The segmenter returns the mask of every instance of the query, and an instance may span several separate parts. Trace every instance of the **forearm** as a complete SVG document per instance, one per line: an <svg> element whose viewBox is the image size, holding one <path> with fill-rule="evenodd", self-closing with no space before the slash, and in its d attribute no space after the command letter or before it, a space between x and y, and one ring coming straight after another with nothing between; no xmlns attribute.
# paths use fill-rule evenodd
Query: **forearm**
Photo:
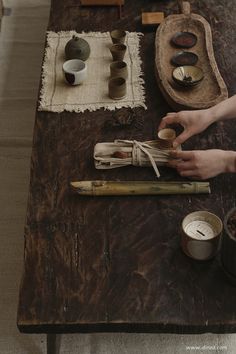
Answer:
<svg viewBox="0 0 236 354"><path fill-rule="evenodd" d="M233 96L208 109L208 112L211 118L210 118L212 122L220 121L221 120L225 120L229 119L236 118L236 95Z"/></svg>
<svg viewBox="0 0 236 354"><path fill-rule="evenodd" d="M230 173L236 173L236 151L224 151L225 157L225 171L223 172Z"/></svg>

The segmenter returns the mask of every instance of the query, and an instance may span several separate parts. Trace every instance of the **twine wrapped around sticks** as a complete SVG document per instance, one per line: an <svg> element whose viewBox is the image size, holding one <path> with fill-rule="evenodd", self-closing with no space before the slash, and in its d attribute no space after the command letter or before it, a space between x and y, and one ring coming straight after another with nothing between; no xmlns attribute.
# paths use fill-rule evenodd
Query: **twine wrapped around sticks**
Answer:
<svg viewBox="0 0 236 354"><path fill-rule="evenodd" d="M170 150L160 148L160 144L158 140L148 141L144 142L125 140L116 140L112 143L98 143L95 145L94 152L95 167L98 169L109 169L121 167L129 165L140 166L152 166L154 170L157 177L160 178L160 173L157 166L161 166L166 165L170 158Z"/></svg>

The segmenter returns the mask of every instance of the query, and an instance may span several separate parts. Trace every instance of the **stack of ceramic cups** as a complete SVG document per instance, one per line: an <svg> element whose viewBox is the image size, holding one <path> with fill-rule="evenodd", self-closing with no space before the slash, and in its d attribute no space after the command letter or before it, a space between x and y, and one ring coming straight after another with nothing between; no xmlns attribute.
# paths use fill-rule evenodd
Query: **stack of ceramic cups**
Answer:
<svg viewBox="0 0 236 354"><path fill-rule="evenodd" d="M126 85L126 81L128 77L128 73L127 64L124 60L125 53L127 48L125 44L126 32L122 30L114 30L110 32L110 33L113 44L110 48L111 53L113 61L110 65L110 77L108 86L109 94L110 98L118 100L124 98L126 95L127 88Z"/></svg>

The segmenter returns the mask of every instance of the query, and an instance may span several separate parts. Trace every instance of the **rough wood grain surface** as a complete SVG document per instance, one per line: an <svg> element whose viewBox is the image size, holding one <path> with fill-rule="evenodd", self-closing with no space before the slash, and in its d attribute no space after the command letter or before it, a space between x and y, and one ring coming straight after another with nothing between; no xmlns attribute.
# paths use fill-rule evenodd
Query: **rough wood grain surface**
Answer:
<svg viewBox="0 0 236 354"><path fill-rule="evenodd" d="M155 44L156 46L156 71L158 84L163 94L171 106L175 109L204 109L212 106L220 102L228 97L228 93L227 88L217 66L214 55L214 51L212 43L212 35L209 23L201 16L188 12L188 7L183 7L183 14L177 15L169 15L157 31ZM175 68L171 62L171 58L177 53L184 49L178 48L171 43L172 37L179 32L190 32L197 36L197 44L188 50L198 55L198 59L197 66L203 70L204 78L198 85L190 88L184 88L175 83L172 77L172 73ZM188 1L182 3L188 5Z"/></svg>
<svg viewBox="0 0 236 354"><path fill-rule="evenodd" d="M236 289L227 281L220 264L220 256L209 262L196 262L184 255L180 248L180 224L186 214L196 210L208 210L222 217L235 205L235 194L236 176L230 174L217 177L211 180L211 195L178 196L96 197L80 197L70 192L69 182L75 180L155 180L152 169L131 167L106 171L96 170L93 161L94 143L122 139L151 140L156 137L157 128L161 118L171 109L159 91L154 74L155 33L147 29L141 43L141 52L145 82L147 111L140 108L132 111L124 109L112 112L100 110L81 114L65 112L61 113L37 112L35 124L31 166L31 177L25 231L24 268L20 292L17 324L20 330L24 332L128 331L145 332L236 332ZM53 0L48 30L106 31L115 28L141 31L141 11L163 11L166 15L177 12L176 1L141 1L126 0L124 8L124 17L116 23L117 13L115 8L82 8L77 6L77 0ZM236 59L235 22L236 10L233 0L202 0L192 2L194 12L204 15L211 24L217 62L231 94L236 92ZM191 139L183 146L184 150L213 148L236 149L235 120L212 125L207 131ZM163 167L161 181L182 180L174 171Z"/></svg>
<svg viewBox="0 0 236 354"><path fill-rule="evenodd" d="M92 6L98 6L102 5L103 6L118 5L122 5L124 4L124 0L80 0L81 5Z"/></svg>

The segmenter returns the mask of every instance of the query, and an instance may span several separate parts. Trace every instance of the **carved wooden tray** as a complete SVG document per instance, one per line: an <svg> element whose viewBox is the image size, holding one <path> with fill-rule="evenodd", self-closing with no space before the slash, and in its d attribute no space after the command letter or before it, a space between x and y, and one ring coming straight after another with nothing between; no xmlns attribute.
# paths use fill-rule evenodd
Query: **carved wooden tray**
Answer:
<svg viewBox="0 0 236 354"><path fill-rule="evenodd" d="M204 109L212 106L227 98L228 94L227 88L217 66L214 55L211 30L209 23L201 16L190 13L190 6L189 2L178 1L181 13L176 15L171 15L166 18L159 27L156 33L156 39L155 43L156 49L156 57L155 61L157 81L162 92L168 103L176 110L183 109ZM193 52L198 55L198 61L196 65L202 69L204 73L204 78L197 86L185 88L180 86L172 80L172 72L175 67L171 63L172 56L181 50L185 50ZM197 36L197 41L196 45L189 49L180 49L171 44L171 38L178 32L191 32Z"/></svg>

